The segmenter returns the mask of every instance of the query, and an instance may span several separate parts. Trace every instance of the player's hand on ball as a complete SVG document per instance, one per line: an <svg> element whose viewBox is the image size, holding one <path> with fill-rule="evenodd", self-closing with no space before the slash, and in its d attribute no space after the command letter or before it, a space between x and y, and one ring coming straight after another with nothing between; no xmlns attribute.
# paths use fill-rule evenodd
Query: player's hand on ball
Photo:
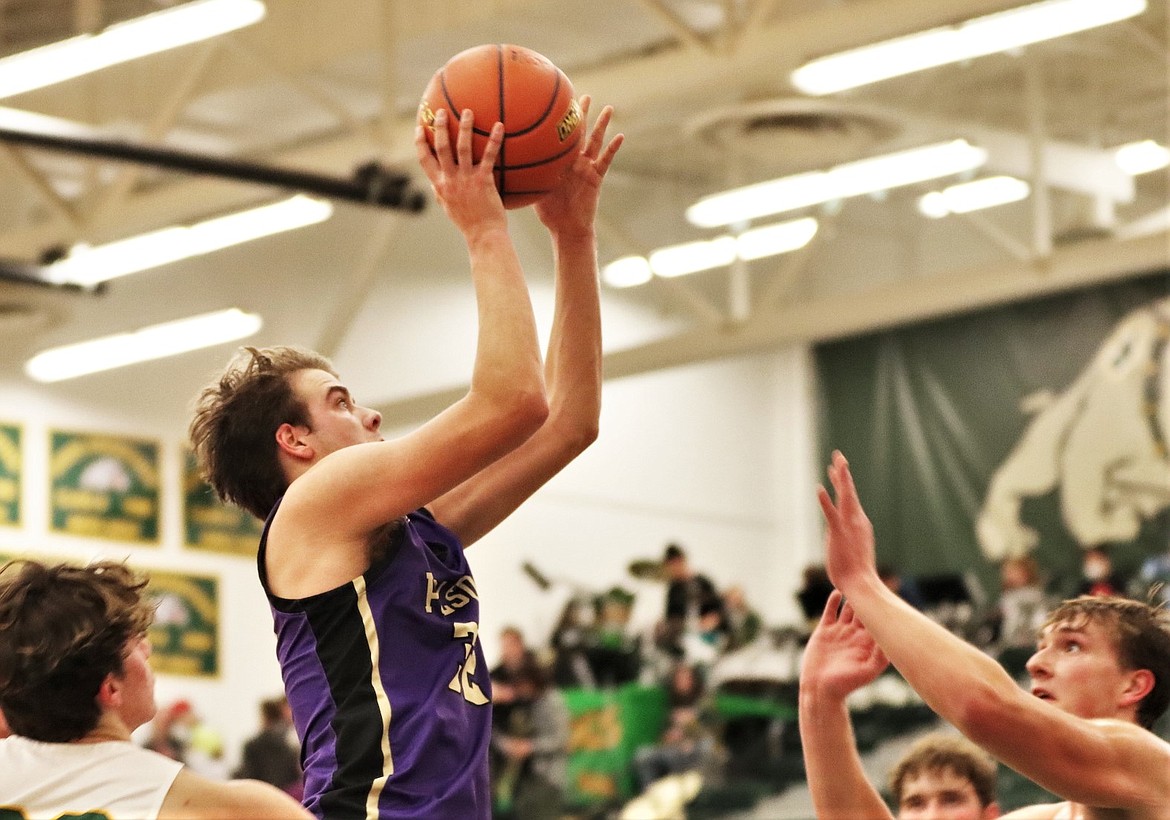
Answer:
<svg viewBox="0 0 1170 820"><path fill-rule="evenodd" d="M613 115L613 108L605 105L595 122L574 162L565 173L557 187L534 204L538 218L552 232L561 234L572 233L592 233L602 181L624 139L624 135L618 133L605 145L605 136ZM587 120L591 99L587 94L581 100L583 119Z"/></svg>
<svg viewBox="0 0 1170 820"><path fill-rule="evenodd" d="M442 109L436 113L434 128L434 148L432 152L423 125L417 127L415 141L419 162L431 185L436 198L450 218L465 235L474 229L506 226L506 213L493 178L493 166L503 138L503 125L496 122L485 146L481 160L477 163L472 161L473 117L470 110L465 110L460 120L456 145L452 147L446 121L447 111Z"/></svg>

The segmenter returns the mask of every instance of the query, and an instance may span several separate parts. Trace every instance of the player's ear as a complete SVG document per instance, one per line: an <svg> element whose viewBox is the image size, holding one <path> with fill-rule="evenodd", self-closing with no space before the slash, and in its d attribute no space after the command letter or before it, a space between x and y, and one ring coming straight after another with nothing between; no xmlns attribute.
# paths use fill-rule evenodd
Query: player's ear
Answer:
<svg viewBox="0 0 1170 820"><path fill-rule="evenodd" d="M104 711L116 708L121 702L121 681L116 675L110 673L106 675L99 687L96 697L99 707Z"/></svg>
<svg viewBox="0 0 1170 820"><path fill-rule="evenodd" d="M299 425L293 425L287 422L280 425L275 434L275 439L280 451L296 458L305 459L312 459L315 453L312 445L307 442L307 435L310 431L308 427Z"/></svg>
<svg viewBox="0 0 1170 820"><path fill-rule="evenodd" d="M1155 684L1154 673L1146 669L1140 669L1127 672L1128 679L1122 694L1122 704L1126 706L1135 706L1151 692Z"/></svg>

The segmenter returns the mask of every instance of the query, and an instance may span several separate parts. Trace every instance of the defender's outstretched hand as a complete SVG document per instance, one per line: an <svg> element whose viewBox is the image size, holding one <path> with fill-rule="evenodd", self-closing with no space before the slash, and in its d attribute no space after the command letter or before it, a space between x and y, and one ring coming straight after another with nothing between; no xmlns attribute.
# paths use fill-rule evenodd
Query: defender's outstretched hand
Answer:
<svg viewBox="0 0 1170 820"><path fill-rule="evenodd" d="M415 142L419 163L430 182L435 196L457 228L466 235L475 229L499 227L507 228L506 212L495 184L493 167L503 141L504 127L499 121L494 125L479 163L474 163L472 157L474 114L469 108L462 111L457 145L451 146L448 132L446 108L436 112L432 128L434 132L434 151L428 144L424 125L416 128Z"/></svg>
<svg viewBox="0 0 1170 820"><path fill-rule="evenodd" d="M613 115L613 108L605 105L591 130L583 140L584 145L573 164L567 171L557 187L533 205L539 219L553 233L592 233L603 179L624 139L624 135L618 134L602 149L606 132ZM586 95L581 98L582 117L587 120L592 97Z"/></svg>
<svg viewBox="0 0 1170 820"><path fill-rule="evenodd" d="M837 590L832 590L821 619L809 640L803 655L801 677L803 685L815 688L820 694L842 701L854 691L872 682L890 665L872 637L857 618L850 604L843 601L843 595Z"/></svg>
<svg viewBox="0 0 1170 820"><path fill-rule="evenodd" d="M835 502L823 486L818 487L818 499L826 520L826 568L833 585L848 595L851 583L868 574L876 578L874 535L873 527L860 503L847 460L839 451L834 451L828 473L835 495Z"/></svg>

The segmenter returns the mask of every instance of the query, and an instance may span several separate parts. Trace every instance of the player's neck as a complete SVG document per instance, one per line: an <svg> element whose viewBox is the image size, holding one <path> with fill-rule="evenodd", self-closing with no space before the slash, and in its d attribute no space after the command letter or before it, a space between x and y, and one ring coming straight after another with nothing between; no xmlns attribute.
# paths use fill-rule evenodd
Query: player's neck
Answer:
<svg viewBox="0 0 1170 820"><path fill-rule="evenodd" d="M75 742L83 744L89 744L116 741L131 741L131 732L117 716L107 712L102 715L94 729Z"/></svg>

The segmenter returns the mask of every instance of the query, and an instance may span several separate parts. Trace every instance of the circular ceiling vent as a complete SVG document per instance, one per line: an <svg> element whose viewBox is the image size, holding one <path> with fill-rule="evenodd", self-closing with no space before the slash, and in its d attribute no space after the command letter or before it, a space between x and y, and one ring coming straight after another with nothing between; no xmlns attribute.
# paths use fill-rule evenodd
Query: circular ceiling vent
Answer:
<svg viewBox="0 0 1170 820"><path fill-rule="evenodd" d="M875 108L846 105L836 101L804 98L781 98L708 111L687 126L688 133L695 138L752 160L754 164L792 170L822 168L870 155L902 133L902 125L895 117Z"/></svg>

